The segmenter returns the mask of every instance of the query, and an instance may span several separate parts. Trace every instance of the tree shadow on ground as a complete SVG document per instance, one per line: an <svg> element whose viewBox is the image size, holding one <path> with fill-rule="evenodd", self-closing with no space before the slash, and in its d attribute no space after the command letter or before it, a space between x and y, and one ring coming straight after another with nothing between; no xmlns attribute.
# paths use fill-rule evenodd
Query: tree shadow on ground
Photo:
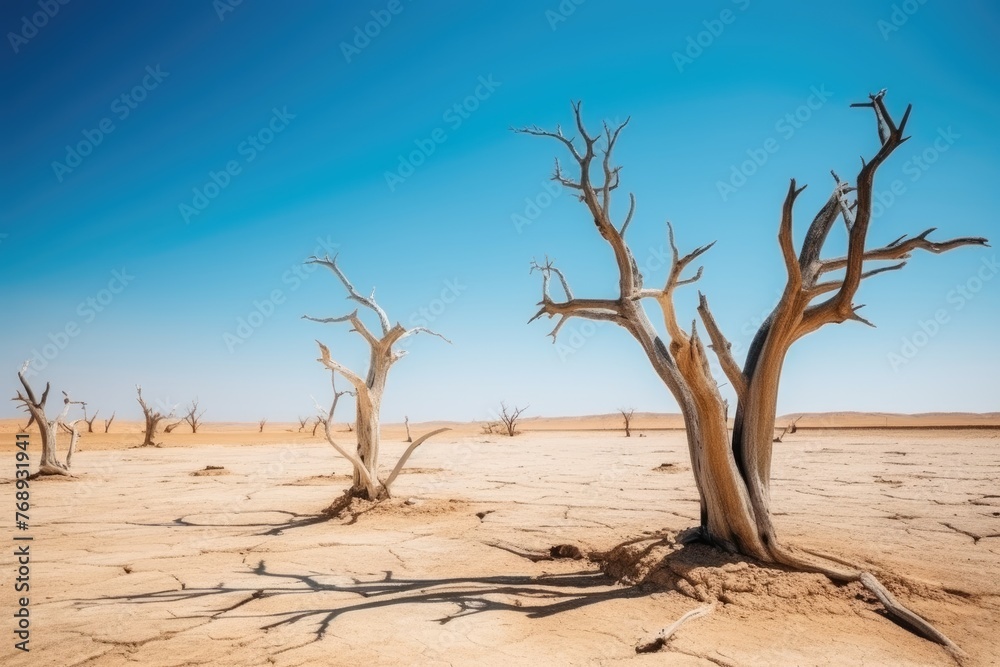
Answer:
<svg viewBox="0 0 1000 667"><path fill-rule="evenodd" d="M317 622L310 643L321 640L335 621L345 615L383 608L430 604L452 604L456 610L434 620L442 626L459 618L487 612L514 612L529 618L542 618L607 601L645 596L646 592L637 587L622 587L595 567L569 573L533 576L504 575L439 578L400 578L388 569L381 578L369 580L350 577L351 583L325 583L322 579L340 578L330 573L283 573L270 570L262 559L251 571L260 579L259 585L186 588L128 595L116 595L75 601L76 608L91 608L102 605L143 604L168 604L174 611L173 618L214 620L220 618L257 600L282 596L306 596L320 592L353 594L359 599L332 606L310 607L305 597L301 608L265 613L248 613L225 618L259 618L265 623L260 629L265 631L313 619ZM205 598L222 597L240 594L242 598L226 606L184 616L177 614L179 604Z"/></svg>

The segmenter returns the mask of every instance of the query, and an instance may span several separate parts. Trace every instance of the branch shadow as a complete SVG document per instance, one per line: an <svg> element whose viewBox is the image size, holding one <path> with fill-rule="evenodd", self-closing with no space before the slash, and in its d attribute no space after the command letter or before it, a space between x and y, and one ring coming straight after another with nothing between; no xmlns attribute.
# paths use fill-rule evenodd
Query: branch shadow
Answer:
<svg viewBox="0 0 1000 667"><path fill-rule="evenodd" d="M258 618L264 623L260 629L266 631L314 619L317 623L310 641L283 650L290 650L322 640L333 623L341 616L384 608L416 605L453 604L456 610L433 621L444 626L458 618L491 612L514 612L533 619L547 617L611 600L641 597L649 594L638 587L619 585L596 567L563 574L531 576L504 575L440 578L400 578L387 569L381 579L365 580L351 577L348 584L325 583L320 579L336 575L320 573L283 573L269 570L265 561L261 559L251 572L261 579L260 585L195 588L183 587L179 590L164 590L138 594L112 595L74 601L74 606L79 609L103 605L167 604L172 606L204 598L244 594L243 598L226 606L190 615L172 617L190 619L217 619L257 600L282 596L300 596L323 592L345 593L357 596L360 600L340 605L311 608L307 605L293 610L241 615L237 618Z"/></svg>

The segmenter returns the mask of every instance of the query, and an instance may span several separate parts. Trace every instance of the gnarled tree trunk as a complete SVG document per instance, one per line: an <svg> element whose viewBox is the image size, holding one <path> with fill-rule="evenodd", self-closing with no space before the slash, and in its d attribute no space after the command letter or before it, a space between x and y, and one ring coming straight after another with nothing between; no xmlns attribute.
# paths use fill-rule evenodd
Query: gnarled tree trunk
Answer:
<svg viewBox="0 0 1000 667"><path fill-rule="evenodd" d="M72 404L85 405L82 401L71 401L68 394L64 392L64 408L55 419L49 420L45 413L45 407L50 390L50 383L46 383L46 387L40 398L36 397L25 376L29 362L25 362L18 373L18 377L25 392L18 391L14 400L19 401L30 416L24 431L33 423L38 423L42 448L37 475L70 475L71 462L79 436L77 420L67 423L66 419ZM57 453L57 435L60 427L72 434L65 465L59 461Z"/></svg>
<svg viewBox="0 0 1000 667"><path fill-rule="evenodd" d="M381 401L390 368L405 355L406 351L393 351L393 345L408 336L420 333L427 333L448 340L425 327L406 329L400 324L391 325L386 312L374 301L374 291L368 298L359 294L336 263L336 258L312 257L307 263L325 266L335 274L348 292L348 298L359 303L376 314L379 321L381 336L376 336L359 317L357 310L342 317L328 318L303 317L321 323L348 323L370 346L370 360L366 379L333 360L327 347L317 341L321 355L319 360L333 373L339 374L349 381L354 388L356 411L355 429L357 441L356 450L353 454L334 441L331 427L333 416L340 393L335 392L333 404L328 412L322 411L327 439L338 452L353 464L353 480L348 496L371 500L379 500L389 497L392 483L413 451L428 438L449 429L439 429L420 437L413 441L398 461L389 476L383 480L379 476L380 424Z"/></svg>
<svg viewBox="0 0 1000 667"><path fill-rule="evenodd" d="M682 277L689 264L712 246L707 244L682 257L676 247L672 227L667 223L673 262L664 287L647 289L625 237L636 206L631 193L628 212L620 228L610 220L611 195L620 183L620 168L611 164L611 156L624 123L613 129L605 124L601 156L595 153L596 138L589 135L582 121L579 103L574 105L576 126L583 145L561 133L530 127L520 132L554 138L564 144L579 167L579 179L565 177L557 160L554 179L577 194L586 205L600 234L613 249L619 272L619 295L613 299L575 298L563 273L549 262L531 266L542 274L542 300L536 317L558 317L552 340L568 317L615 322L636 338L654 369L677 400L685 422L691 461L701 505L700 538L724 549L764 561L822 573L838 581L858 581L874 592L893 617L923 636L958 650L945 636L896 601L870 574L801 556L778 543L770 507L770 470L778 391L784 359L793 342L825 325L850 320L871 324L858 315L852 299L863 279L902 267L914 249L938 253L968 245L987 245L986 239L975 237L936 242L926 239L933 229L911 238L904 236L882 247L866 249L876 170L906 138L903 133L910 111L909 106L897 127L885 108L883 90L861 105L874 109L881 146L870 161L863 161L853 188L833 174L836 186L826 203L815 216L797 253L792 233L794 203L801 191L792 179L782 210L777 237L788 279L778 304L756 334L742 369L733 357L729 344L715 322L704 295L700 295L698 313L711 344L703 343L695 320L688 332L679 325L673 305L673 290L701 278L702 268L686 279ZM728 407L710 370L707 350L712 349L737 396L738 402L731 439L727 426ZM843 218L849 236L846 257L823 259L820 252L837 219ZM640 305L643 299L653 299L660 307L666 332L665 342ZM566 297L559 302L550 295L550 280L556 276ZM870 262L901 261L866 270ZM600 184L591 181L591 168L599 172Z"/></svg>

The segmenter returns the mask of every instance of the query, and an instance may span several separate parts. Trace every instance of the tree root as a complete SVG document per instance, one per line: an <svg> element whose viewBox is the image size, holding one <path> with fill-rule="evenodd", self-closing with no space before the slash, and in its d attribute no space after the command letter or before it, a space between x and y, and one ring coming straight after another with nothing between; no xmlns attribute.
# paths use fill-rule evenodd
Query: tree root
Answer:
<svg viewBox="0 0 1000 667"><path fill-rule="evenodd" d="M928 621L905 606L896 599L875 576L840 559L810 551L810 554L829 561L844 564L852 569L847 570L812 561L796 555L784 548L772 547L771 552L778 563L794 569L822 574L836 582L858 582L874 595L883 606L888 616L921 637L942 645L960 665L968 655Z"/></svg>
<svg viewBox="0 0 1000 667"><path fill-rule="evenodd" d="M29 479L36 479L47 476L57 476L55 475L72 477L74 476L68 469L59 465L41 464L37 472L29 476Z"/></svg>
<svg viewBox="0 0 1000 667"><path fill-rule="evenodd" d="M635 649L636 653L647 653L656 652L665 647L674 634L688 621L710 614L715 608L715 603L705 605L689 611L669 626L660 631L655 638L646 643L638 645Z"/></svg>

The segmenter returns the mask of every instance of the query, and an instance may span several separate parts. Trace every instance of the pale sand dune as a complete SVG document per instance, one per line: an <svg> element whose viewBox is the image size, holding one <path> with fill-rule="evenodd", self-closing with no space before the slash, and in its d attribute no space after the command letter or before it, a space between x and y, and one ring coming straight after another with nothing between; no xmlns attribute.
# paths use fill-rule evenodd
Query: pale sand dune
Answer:
<svg viewBox="0 0 1000 667"><path fill-rule="evenodd" d="M302 435L268 430L262 435L210 425L198 436L170 434L165 449L105 449L136 441L137 427L133 431L85 437L74 477L32 483L32 653L7 659L8 665L408 665L629 664L714 665L954 665L945 651L886 620L858 589L832 587L820 576L755 571L756 583L711 615L685 625L672 642L671 654L636 655L634 647L699 603L679 593L626 587L604 578L588 560L533 562L488 545L497 541L533 550L565 542L600 550L650 531L683 529L697 522L697 503L681 431L650 431L642 438L601 431L534 431L512 438L478 435L470 425L439 436L417 451L396 495L422 499L411 507L396 501L360 516L353 525L338 519L294 526L330 503L346 484L348 468L327 443ZM971 655L968 667L989 666L1000 660L994 637L1000 615L1000 429L800 431L775 448L773 500L779 531L786 541L836 554L880 573L897 596L936 624ZM385 446L391 459L403 446L397 427L389 427ZM591 418L576 424L614 426L614 418ZM13 572L11 551L3 550L0 571ZM930 427L951 416L909 418ZM191 474L208 466L223 466L227 474ZM736 588L748 582L745 569L732 572Z"/></svg>
<svg viewBox="0 0 1000 667"><path fill-rule="evenodd" d="M898 429L971 428L1000 428L1000 413L927 413L914 415L852 412L831 412L781 415L775 420L778 431L794 421L799 429L894 428ZM297 422L269 422L261 434L256 423L210 422L201 425L198 434L191 434L187 424L180 425L171 433L159 432L157 439L164 447L218 444L269 444L325 442L320 430L313 438L311 424L301 433ZM519 430L524 432L547 431L608 431L623 432L622 416L617 414L565 417L526 417L520 423ZM101 422L94 422L95 433L86 433L84 424L80 447L95 450L129 448L142 442L143 421L116 420L107 435ZM633 415L632 428L637 437L639 433L683 429L683 420L679 414L637 413ZM409 424L413 438L432 430L445 427L452 429L452 435L482 435L484 422L431 421ZM403 424L384 424L382 437L388 441L405 441L405 430ZM0 419L0 434L15 434L26 419ZM345 423L339 422L334 430L348 442L352 437ZM0 445L0 451L12 443L6 438ZM62 434L61 441L68 442L68 436ZM37 427L32 427L31 432L37 435Z"/></svg>

